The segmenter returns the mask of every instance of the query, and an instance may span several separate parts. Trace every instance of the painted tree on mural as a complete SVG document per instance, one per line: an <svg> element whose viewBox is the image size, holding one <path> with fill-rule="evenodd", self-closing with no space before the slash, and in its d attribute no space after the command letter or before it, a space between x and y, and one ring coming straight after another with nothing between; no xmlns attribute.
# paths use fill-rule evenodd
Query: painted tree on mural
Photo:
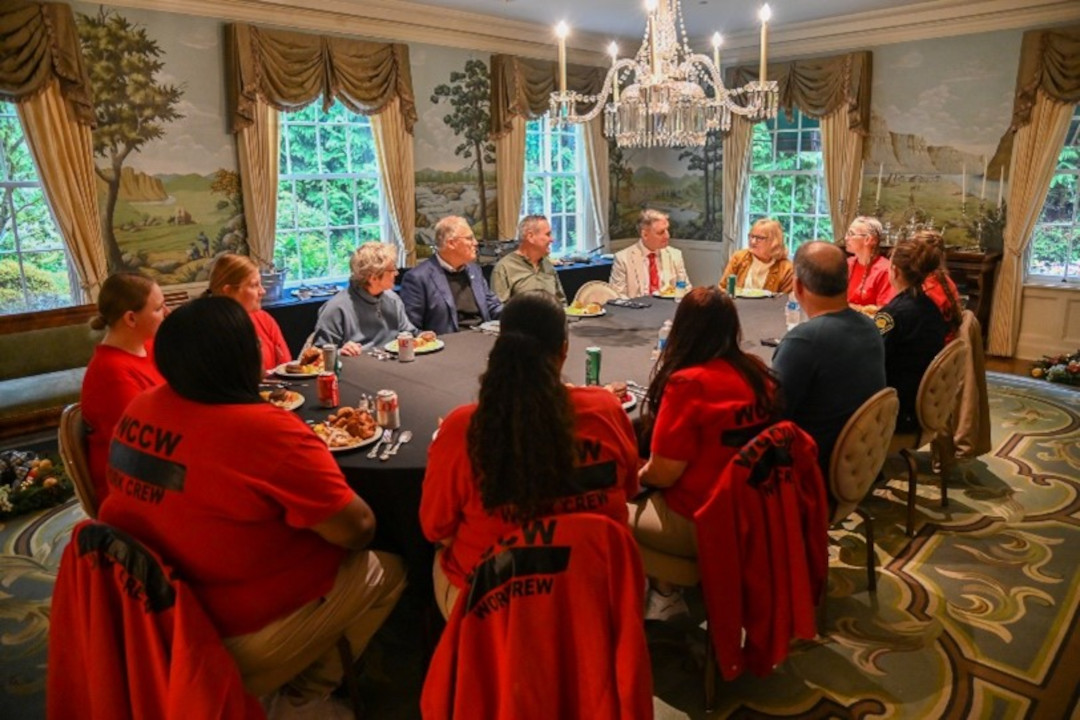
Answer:
<svg viewBox="0 0 1080 720"><path fill-rule="evenodd" d="M701 221L701 230L707 238L718 224L719 206L720 171L722 162L722 141L719 131L712 131L707 134L704 147L683 149L679 155L679 160L687 160L687 170L693 172L701 172L703 176L704 205Z"/></svg>
<svg viewBox="0 0 1080 720"><path fill-rule="evenodd" d="M609 139L609 172L611 185L610 194L609 231L610 236L625 235L627 231L621 229L622 225L619 208L620 200L624 193L628 198L634 187L633 170L622 148L618 146L614 139Z"/></svg>
<svg viewBox="0 0 1080 720"><path fill-rule="evenodd" d="M107 160L108 168L96 167L97 173L107 185L103 236L109 267L114 271L124 266L114 227L114 217L120 190L122 168L129 155L164 134L164 124L184 117L175 109L183 94L182 87L156 82L154 76L164 68L161 48L144 30L117 13L101 8L96 16L77 14L77 21L85 60L94 94L97 126L93 134L94 154Z"/></svg>
<svg viewBox="0 0 1080 720"><path fill-rule="evenodd" d="M472 162L467 166L476 170L478 187L483 240L491 240L487 207L486 185L484 173L485 164L490 165L495 162L495 145L489 141L490 123L490 80L487 65L482 60L467 60L463 71L451 71L448 84L439 84L433 91L430 102L438 104L445 99L454 111L443 118L444 123L454 131L455 135L463 137L463 141L455 148L455 154Z"/></svg>

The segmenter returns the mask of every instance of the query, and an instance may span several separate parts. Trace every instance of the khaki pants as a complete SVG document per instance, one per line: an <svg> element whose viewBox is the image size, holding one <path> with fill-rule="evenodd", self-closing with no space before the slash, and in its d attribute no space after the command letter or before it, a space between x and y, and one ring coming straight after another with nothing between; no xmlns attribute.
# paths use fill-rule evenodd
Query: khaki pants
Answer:
<svg viewBox="0 0 1080 720"><path fill-rule="evenodd" d="M440 547L436 552L433 568L433 579L435 599L443 618L447 620L461 590L448 579L441 565L441 556L446 547Z"/></svg>
<svg viewBox="0 0 1080 720"><path fill-rule="evenodd" d="M670 509L661 492L653 492L643 498L628 502L629 522L632 533L639 544L665 554L686 558L696 558L698 554L695 527L693 521Z"/></svg>
<svg viewBox="0 0 1080 720"><path fill-rule="evenodd" d="M358 657L394 607L406 584L404 566L396 555L372 551L355 551L347 555L339 570L332 589L324 596L251 634L224 639L225 646L235 658L248 693L257 697L267 694L286 684L294 694L306 700L324 697L340 684L344 672L336 645L342 636L348 639L354 657Z"/></svg>

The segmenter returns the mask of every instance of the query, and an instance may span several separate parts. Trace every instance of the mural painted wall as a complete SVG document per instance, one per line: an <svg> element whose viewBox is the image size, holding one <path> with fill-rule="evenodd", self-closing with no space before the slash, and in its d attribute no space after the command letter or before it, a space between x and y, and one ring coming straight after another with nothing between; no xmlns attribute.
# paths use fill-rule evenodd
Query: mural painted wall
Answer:
<svg viewBox="0 0 1080 720"><path fill-rule="evenodd" d="M860 212L879 216L897 236L912 227L913 223L931 222L944 232L947 244L959 246L999 246L1002 221L998 208L1007 188L1007 158L993 158L1000 138L1009 125L1022 31L1007 31L875 47L871 131L864 148L864 173Z"/></svg>
<svg viewBox="0 0 1080 720"><path fill-rule="evenodd" d="M210 258L225 250L247 252L234 139L226 130L222 22L181 15L84 4L73 4L97 103L98 124L93 137L107 256L112 269L138 270L166 285L205 280Z"/></svg>
<svg viewBox="0 0 1080 720"><path fill-rule="evenodd" d="M497 220L494 147L486 138L490 123L489 106L490 88L489 69L490 55L421 44L411 44L410 50L413 84L419 120L414 129L416 177L416 235L418 242L432 244L435 222L450 214L466 217L478 239L497 240Z"/></svg>

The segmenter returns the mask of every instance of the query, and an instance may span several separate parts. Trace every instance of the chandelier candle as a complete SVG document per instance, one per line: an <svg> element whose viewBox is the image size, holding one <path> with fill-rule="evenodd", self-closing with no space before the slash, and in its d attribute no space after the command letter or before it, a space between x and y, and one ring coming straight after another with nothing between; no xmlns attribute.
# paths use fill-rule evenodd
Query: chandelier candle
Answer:
<svg viewBox="0 0 1080 720"><path fill-rule="evenodd" d="M613 101L614 104L618 104L619 100L619 90L617 65L618 61L618 45L613 41L609 46L608 51L612 58L612 71L616 74L612 85Z"/></svg>
<svg viewBox="0 0 1080 720"><path fill-rule="evenodd" d="M565 39L569 33L569 29L566 23L562 21L556 26L556 35L558 39L558 55L559 77L559 92L565 94L567 85L566 78L566 50Z"/></svg>
<svg viewBox="0 0 1080 720"><path fill-rule="evenodd" d="M766 83L767 77L767 52L768 22L771 18L771 10L768 4L764 4L759 13L759 18L761 21L760 60L759 75L759 80L762 84Z"/></svg>
<svg viewBox="0 0 1080 720"><path fill-rule="evenodd" d="M722 70L720 60L720 50L723 40L721 33L717 32L712 36L713 56L713 62L716 68L718 75L722 76Z"/></svg>

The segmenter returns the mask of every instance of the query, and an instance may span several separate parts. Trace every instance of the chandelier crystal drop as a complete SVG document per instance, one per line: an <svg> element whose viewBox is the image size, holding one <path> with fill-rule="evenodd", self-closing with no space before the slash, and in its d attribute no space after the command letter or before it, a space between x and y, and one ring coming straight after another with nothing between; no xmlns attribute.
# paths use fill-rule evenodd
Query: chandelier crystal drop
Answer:
<svg viewBox="0 0 1080 720"><path fill-rule="evenodd" d="M687 38L680 0L646 0L648 19L642 43L634 58L619 59L614 42L609 48L613 63L597 96L567 90L565 39L569 31L564 22L556 28L559 52L558 90L550 98L550 116L556 125L588 122L604 112L604 134L620 147L669 147L704 146L709 131L729 131L733 113L754 122L775 118L778 107L778 83L766 79L766 54L768 21L771 14L766 4L758 15L762 22L759 79L738 88L728 89L723 85L719 50L722 40L718 33L713 36L713 58L691 52Z"/></svg>

